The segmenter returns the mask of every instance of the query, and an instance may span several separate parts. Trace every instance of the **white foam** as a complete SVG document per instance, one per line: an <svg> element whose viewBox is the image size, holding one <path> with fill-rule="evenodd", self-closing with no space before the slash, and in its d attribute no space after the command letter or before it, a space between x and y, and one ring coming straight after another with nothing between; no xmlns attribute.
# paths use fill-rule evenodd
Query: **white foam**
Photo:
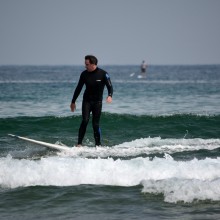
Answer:
<svg viewBox="0 0 220 220"><path fill-rule="evenodd" d="M142 193L153 193L157 194L162 193L166 202L179 202L177 201L191 202L195 200L220 200L220 158L213 159L209 158L202 160L195 159L188 161L175 161L170 154L178 152L204 150L213 150L220 147L220 139L171 139L151 138L149 137L135 140L111 147L90 147L72 148L68 151L59 152L54 156L40 158L39 160L21 159L16 159L10 156L0 158L0 187L13 188L40 185L70 186L84 184L123 186L135 186L141 184L143 185ZM153 154L164 154L163 158L154 157L153 159L147 156Z"/></svg>
<svg viewBox="0 0 220 220"><path fill-rule="evenodd" d="M52 185L55 186L71 186L83 184L105 185L118 186L134 186L142 184L144 193L163 193L166 202L175 202L179 201L190 202L196 199L203 200L203 199L220 200L220 158L215 159L207 158L203 160L194 159L190 161L175 161L170 155L166 154L164 158L158 158L156 157L152 160L140 157L128 160L115 159L109 158L104 159L100 158L95 159L64 157L56 156L39 159L41 160L15 159L9 156L0 159L0 186L5 188L11 188L33 186L39 185L44 186Z"/></svg>
<svg viewBox="0 0 220 220"><path fill-rule="evenodd" d="M157 180L146 180L142 182L144 188L141 192L154 193L158 194L161 193L164 195L164 199L166 202L175 203L181 201L185 202L190 203L196 200L205 200L220 201L220 178L209 181L207 180L189 179L185 179L169 178L171 179Z"/></svg>
<svg viewBox="0 0 220 220"><path fill-rule="evenodd" d="M95 147L97 148L92 147L72 148L71 151L58 153L61 156L69 156L92 157L117 157L140 156L152 154L159 154L170 153L168 154L187 151L210 150L216 149L220 147L220 139L202 139L198 138L194 139L162 139L158 137L156 138L148 138L143 138L135 140L130 142L126 142L122 144L111 147L103 146L105 147Z"/></svg>

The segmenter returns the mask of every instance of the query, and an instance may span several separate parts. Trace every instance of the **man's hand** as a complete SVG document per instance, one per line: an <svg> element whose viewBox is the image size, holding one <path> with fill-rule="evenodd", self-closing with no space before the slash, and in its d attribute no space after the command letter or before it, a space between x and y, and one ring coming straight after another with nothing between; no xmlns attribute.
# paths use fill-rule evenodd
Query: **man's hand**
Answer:
<svg viewBox="0 0 220 220"><path fill-rule="evenodd" d="M106 100L107 103L112 103L112 97L110 96L108 96Z"/></svg>
<svg viewBox="0 0 220 220"><path fill-rule="evenodd" d="M75 103L71 103L70 108L72 112L74 112L76 108L76 104Z"/></svg>

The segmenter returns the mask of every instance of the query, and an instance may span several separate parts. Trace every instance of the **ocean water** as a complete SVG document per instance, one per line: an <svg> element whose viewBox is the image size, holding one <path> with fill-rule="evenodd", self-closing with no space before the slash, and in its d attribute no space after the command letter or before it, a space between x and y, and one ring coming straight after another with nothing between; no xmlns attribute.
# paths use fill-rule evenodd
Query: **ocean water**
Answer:
<svg viewBox="0 0 220 220"><path fill-rule="evenodd" d="M91 121L88 126L83 148L74 148L81 119L81 110L82 92L77 101L77 109L75 113L70 112L70 101L80 74L84 70L84 66L0 66L0 219L143 219L220 219L220 213L220 65L164 66L149 66L146 78L139 78L139 66L131 65L127 66L100 66L110 74L114 89L113 104L104 103L107 93L105 89L103 104L103 112L101 120L102 140L103 146L95 148ZM57 144L69 146L69 151L59 152L9 137L9 133Z"/></svg>

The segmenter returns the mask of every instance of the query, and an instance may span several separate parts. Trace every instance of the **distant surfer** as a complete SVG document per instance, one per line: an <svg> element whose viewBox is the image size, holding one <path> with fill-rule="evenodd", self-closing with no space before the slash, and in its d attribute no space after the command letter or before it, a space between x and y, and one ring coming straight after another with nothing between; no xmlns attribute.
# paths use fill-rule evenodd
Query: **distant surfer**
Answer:
<svg viewBox="0 0 220 220"><path fill-rule="evenodd" d="M86 70L82 72L77 86L74 92L72 100L70 107L72 112L74 112L76 108L76 104L75 103L84 85L86 86L83 97L82 106L82 121L79 129L78 138L78 146L82 146L82 143L90 117L90 113L91 111L93 116L92 120L95 142L96 147L101 145L101 133L99 125L102 109L102 103L104 87L106 86L108 91L108 95L106 99L107 104L112 102L113 89L111 81L108 73L97 66L99 60L95 56L91 55L87 55L85 58L85 66Z"/></svg>
<svg viewBox="0 0 220 220"><path fill-rule="evenodd" d="M141 64L141 73L142 77L146 77L146 75L147 65L145 61L143 60Z"/></svg>

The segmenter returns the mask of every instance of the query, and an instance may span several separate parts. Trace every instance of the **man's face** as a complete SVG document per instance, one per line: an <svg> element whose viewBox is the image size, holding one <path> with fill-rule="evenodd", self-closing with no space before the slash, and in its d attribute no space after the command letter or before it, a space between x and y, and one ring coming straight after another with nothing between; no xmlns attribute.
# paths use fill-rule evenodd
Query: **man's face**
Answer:
<svg viewBox="0 0 220 220"><path fill-rule="evenodd" d="M89 73L90 72L91 72L95 70L96 69L96 65L95 64L91 64L89 60L85 60L85 67Z"/></svg>

